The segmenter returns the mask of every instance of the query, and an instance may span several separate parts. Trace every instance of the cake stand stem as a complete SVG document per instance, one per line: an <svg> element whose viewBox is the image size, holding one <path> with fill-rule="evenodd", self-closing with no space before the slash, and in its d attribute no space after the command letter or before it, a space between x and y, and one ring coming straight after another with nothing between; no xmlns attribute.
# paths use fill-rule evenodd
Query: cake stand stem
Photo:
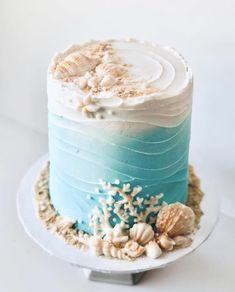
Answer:
<svg viewBox="0 0 235 292"><path fill-rule="evenodd" d="M134 285L138 283L141 279L145 273L146 272L134 273L129 274L127 273L123 274L119 273L105 273L94 271L87 269L83 269L85 276L91 281L103 282L117 284L130 285Z"/></svg>

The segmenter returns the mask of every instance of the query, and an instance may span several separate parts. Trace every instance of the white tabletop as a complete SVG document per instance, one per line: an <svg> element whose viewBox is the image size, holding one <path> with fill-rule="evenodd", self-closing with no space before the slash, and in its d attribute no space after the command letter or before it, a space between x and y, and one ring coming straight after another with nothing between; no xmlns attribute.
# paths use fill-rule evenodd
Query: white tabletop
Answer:
<svg viewBox="0 0 235 292"><path fill-rule="evenodd" d="M234 208L235 204L234 187L234 171L235 167L231 170L231 164L222 163L213 157L214 153L205 145L195 143L195 136L192 142L192 160L197 169L200 169L200 176L213 184L215 192L220 192L222 198L221 207L221 214L219 222L211 237L197 251L181 260L163 269L148 272L138 286L132 287L90 282L84 277L83 271L47 254L36 245L25 233L17 218L16 207L16 193L21 178L33 162L47 151L47 137L6 118L0 117L0 235L0 291L5 292L32 292L46 291L55 292L95 291L94 289L118 291L130 291L134 289L140 291L164 291L226 291L235 291L235 278L234 274L235 268L235 225Z"/></svg>

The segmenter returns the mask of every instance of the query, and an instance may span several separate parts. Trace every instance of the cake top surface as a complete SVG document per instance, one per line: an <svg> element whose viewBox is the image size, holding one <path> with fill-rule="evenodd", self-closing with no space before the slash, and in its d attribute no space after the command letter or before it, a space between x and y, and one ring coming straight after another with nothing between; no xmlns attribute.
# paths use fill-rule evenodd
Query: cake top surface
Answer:
<svg viewBox="0 0 235 292"><path fill-rule="evenodd" d="M49 68L48 83L48 91L49 103L58 104L64 108L74 111L66 114L70 117L73 115L73 119L80 119L80 113L85 113L86 117L94 117L98 119L103 118L117 121L138 121L156 125L174 126L180 123L191 111L192 85L192 74L190 69L182 56L173 49L169 47L165 47L150 43L131 39L127 40L90 41L82 45L73 45L63 52L56 55L52 61ZM110 117L109 113L115 112L115 116Z"/></svg>
<svg viewBox="0 0 235 292"><path fill-rule="evenodd" d="M141 96L149 94L167 94L177 93L181 90L186 87L191 79L191 72L183 58L174 50L168 47L162 47L158 45L146 42L141 42L134 40L110 40L106 41L91 41L81 46L75 45L58 55L51 67L51 72L54 78L62 81L66 83L74 84L77 88L86 93L91 93L97 96L114 95L125 99L129 97Z"/></svg>

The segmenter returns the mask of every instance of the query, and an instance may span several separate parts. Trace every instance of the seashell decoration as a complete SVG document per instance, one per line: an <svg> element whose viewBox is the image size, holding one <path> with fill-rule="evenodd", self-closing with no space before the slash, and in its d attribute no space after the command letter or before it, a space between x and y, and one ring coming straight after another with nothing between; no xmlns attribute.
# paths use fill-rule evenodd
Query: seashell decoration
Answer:
<svg viewBox="0 0 235 292"><path fill-rule="evenodd" d="M125 236L126 234L125 230L124 232L123 224L119 223L115 225L112 230L113 237L118 237Z"/></svg>
<svg viewBox="0 0 235 292"><path fill-rule="evenodd" d="M124 249L127 255L131 257L132 258L134 258L138 257L144 253L145 249L143 246L139 245L136 241L131 240L129 241L125 244Z"/></svg>
<svg viewBox="0 0 235 292"><path fill-rule="evenodd" d="M94 69L98 65L99 61L98 59L92 59L78 52L75 53L70 55L69 55L55 67L54 76L57 79L62 79L73 76L81 76L90 71Z"/></svg>
<svg viewBox="0 0 235 292"><path fill-rule="evenodd" d="M162 251L157 242L153 240L149 242L145 247L145 252L148 257L154 259L160 257L162 253Z"/></svg>
<svg viewBox="0 0 235 292"><path fill-rule="evenodd" d="M169 251L173 250L173 249L175 245L175 244L174 240L170 238L167 234L164 234L160 235L157 239L157 241L161 248L162 248L167 251Z"/></svg>
<svg viewBox="0 0 235 292"><path fill-rule="evenodd" d="M113 86L116 82L117 81L115 77L111 75L105 75L101 81L100 84L102 87L109 87Z"/></svg>
<svg viewBox="0 0 235 292"><path fill-rule="evenodd" d="M191 245L192 241L191 239L185 236L181 236L179 235L173 238L173 239L175 243L175 246L178 247L183 248L187 247Z"/></svg>
<svg viewBox="0 0 235 292"><path fill-rule="evenodd" d="M153 239L154 235L154 232L152 228L149 224L140 222L138 223L133 225L133 226L130 230L130 238L138 242L139 244L144 245L149 242L149 241Z"/></svg>
<svg viewBox="0 0 235 292"><path fill-rule="evenodd" d="M126 249L120 248L115 247L112 243L104 241L103 246L103 252L104 256L109 257L111 257L121 259L129 259L129 258L125 250Z"/></svg>
<svg viewBox="0 0 235 292"><path fill-rule="evenodd" d="M98 76L112 75L112 76L117 77L121 76L127 72L127 70L124 66L110 63L102 63L96 67L96 72Z"/></svg>
<svg viewBox="0 0 235 292"><path fill-rule="evenodd" d="M156 225L158 232L162 233L166 233L169 237L174 237L178 235L185 235L190 233L194 230L195 222L195 215L192 209L189 207L180 203L173 203L175 204L171 204L163 206L159 212Z"/></svg>

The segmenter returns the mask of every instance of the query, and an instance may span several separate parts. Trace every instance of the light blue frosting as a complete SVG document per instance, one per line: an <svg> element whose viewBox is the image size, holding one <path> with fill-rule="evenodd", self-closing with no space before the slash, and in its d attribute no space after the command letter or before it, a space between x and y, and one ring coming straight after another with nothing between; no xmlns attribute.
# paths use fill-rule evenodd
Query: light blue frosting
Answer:
<svg viewBox="0 0 235 292"><path fill-rule="evenodd" d="M157 127L145 132L141 131L132 135L125 133L111 133L104 128L95 128L90 124L78 123L56 114L49 108L49 143L50 171L49 184L51 200L56 209L62 215L77 221L78 228L87 232L92 233L89 224L89 215L94 207L99 205L99 199L107 194L95 191L100 187L99 180L102 179L107 182L113 183L118 179L121 185L124 183L130 183L133 187L139 185L143 188L139 196L145 197L152 195L164 194L163 200L168 203L172 203L177 201L185 203L187 199L188 183L188 157L190 134L190 116L184 120L181 124L176 127L169 128Z"/></svg>

